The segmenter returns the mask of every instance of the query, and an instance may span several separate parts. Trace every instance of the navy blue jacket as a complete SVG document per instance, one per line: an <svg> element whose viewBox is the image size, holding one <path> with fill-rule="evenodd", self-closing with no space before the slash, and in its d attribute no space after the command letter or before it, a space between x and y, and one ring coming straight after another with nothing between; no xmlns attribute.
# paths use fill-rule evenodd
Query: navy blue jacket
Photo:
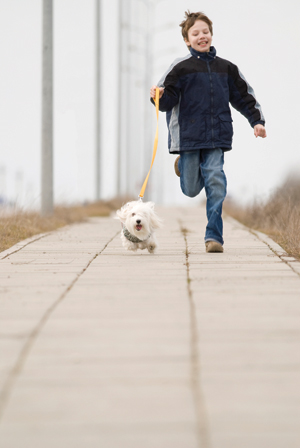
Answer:
<svg viewBox="0 0 300 448"><path fill-rule="evenodd" d="M164 93L160 101L160 111L167 112L167 121L169 132L169 152L175 154L186 151L201 149L221 148L226 151L231 149L233 132L230 104L247 118L252 128L257 124L265 125L265 121L260 106L255 97L253 90L239 70L237 66L224 59L217 57L215 48L211 47L209 53L201 53L191 48L190 54L183 58L176 59L158 83L158 87L164 87Z"/></svg>

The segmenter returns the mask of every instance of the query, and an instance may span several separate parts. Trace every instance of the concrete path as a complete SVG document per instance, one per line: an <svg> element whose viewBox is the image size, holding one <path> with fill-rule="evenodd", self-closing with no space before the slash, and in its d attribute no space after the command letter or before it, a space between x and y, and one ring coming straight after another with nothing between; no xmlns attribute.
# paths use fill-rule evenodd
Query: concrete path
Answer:
<svg viewBox="0 0 300 448"><path fill-rule="evenodd" d="M119 236L120 224L111 218L90 219L89 223L74 225L20 244L0 255L0 448L300 448L300 264L285 257L282 249L261 235L255 236L231 219L225 219L225 254L205 254L203 239L206 221L204 208L158 209L166 224L157 234L161 246L156 254L124 252Z"/></svg>

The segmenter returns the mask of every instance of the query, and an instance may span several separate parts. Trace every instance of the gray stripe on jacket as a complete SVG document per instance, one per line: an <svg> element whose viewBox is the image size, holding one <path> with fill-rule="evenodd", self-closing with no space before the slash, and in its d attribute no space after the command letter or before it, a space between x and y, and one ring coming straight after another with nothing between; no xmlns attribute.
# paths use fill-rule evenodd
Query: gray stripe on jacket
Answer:
<svg viewBox="0 0 300 448"><path fill-rule="evenodd" d="M180 95L177 105L173 107L170 119L169 126L170 137L171 139L170 152L176 151L180 151L180 135L179 114L181 97ZM193 57L190 52L188 55L175 59L168 69L158 82L158 87L164 87L164 82L167 76L175 66L179 63L192 57Z"/></svg>
<svg viewBox="0 0 300 448"><path fill-rule="evenodd" d="M174 152L175 151L180 151L180 132L179 117L179 113L181 100L181 96L180 94L179 101L174 107L173 107L170 120L169 127L171 141L170 148L170 153Z"/></svg>
<svg viewBox="0 0 300 448"><path fill-rule="evenodd" d="M255 107L255 108L259 110L261 116L261 120L264 121L265 121L264 116L262 111L261 106L258 102L257 100L253 89L249 84L244 76L238 68L238 70L239 74L242 79L246 82L247 86L247 88L248 94L252 95L256 102Z"/></svg>

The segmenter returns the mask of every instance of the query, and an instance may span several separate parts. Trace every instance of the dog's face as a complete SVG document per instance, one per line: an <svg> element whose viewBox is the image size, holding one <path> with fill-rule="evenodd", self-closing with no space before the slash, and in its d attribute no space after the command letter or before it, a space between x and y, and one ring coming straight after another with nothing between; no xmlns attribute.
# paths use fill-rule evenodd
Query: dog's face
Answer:
<svg viewBox="0 0 300 448"><path fill-rule="evenodd" d="M133 201L128 203L119 210L117 212L117 216L131 234L136 236L141 239L147 238L153 231L161 226L161 221L157 216L154 211L154 202L148 202L144 203L140 201Z"/></svg>

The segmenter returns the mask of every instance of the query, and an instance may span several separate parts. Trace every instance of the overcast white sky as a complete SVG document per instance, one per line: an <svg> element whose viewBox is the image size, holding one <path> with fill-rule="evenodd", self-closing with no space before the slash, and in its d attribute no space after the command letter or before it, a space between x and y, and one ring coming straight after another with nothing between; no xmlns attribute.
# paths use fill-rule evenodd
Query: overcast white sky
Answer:
<svg viewBox="0 0 300 448"><path fill-rule="evenodd" d="M226 154L225 163L229 194L241 200L266 195L282 182L288 172L300 170L300 153L298 140L300 91L299 87L300 59L298 53L300 38L299 23L300 3L293 0L253 0L249 2L238 0L209 0L205 2L178 0L158 0L154 24L154 43L153 84L175 58L188 53L181 37L179 25L187 8L193 11L202 10L210 17L214 25L213 45L217 48L217 55L236 63L254 89L266 117L267 139L255 139L246 119L234 111L234 146L232 152ZM40 128L41 96L41 0L0 0L0 56L1 72L0 95L0 190L13 200L17 195L28 203L38 204L40 195ZM55 0L55 18L55 201L94 199L94 113L95 109L94 30L94 0ZM102 0L104 17L103 30L105 64L110 60L113 73L106 72L104 77L103 100L105 104L104 133L103 139L106 144L106 159L112 163L110 144L114 138L112 125L116 112L118 98L113 90L116 82L117 22L115 16L118 0ZM165 202L172 202L172 189L177 181L172 172L173 156L168 156L164 117L159 121L161 126L159 154L154 170L153 181L162 173L159 164L166 167L165 182ZM114 196L114 180L105 174L105 197ZM177 191L173 198L181 195L176 183Z"/></svg>

